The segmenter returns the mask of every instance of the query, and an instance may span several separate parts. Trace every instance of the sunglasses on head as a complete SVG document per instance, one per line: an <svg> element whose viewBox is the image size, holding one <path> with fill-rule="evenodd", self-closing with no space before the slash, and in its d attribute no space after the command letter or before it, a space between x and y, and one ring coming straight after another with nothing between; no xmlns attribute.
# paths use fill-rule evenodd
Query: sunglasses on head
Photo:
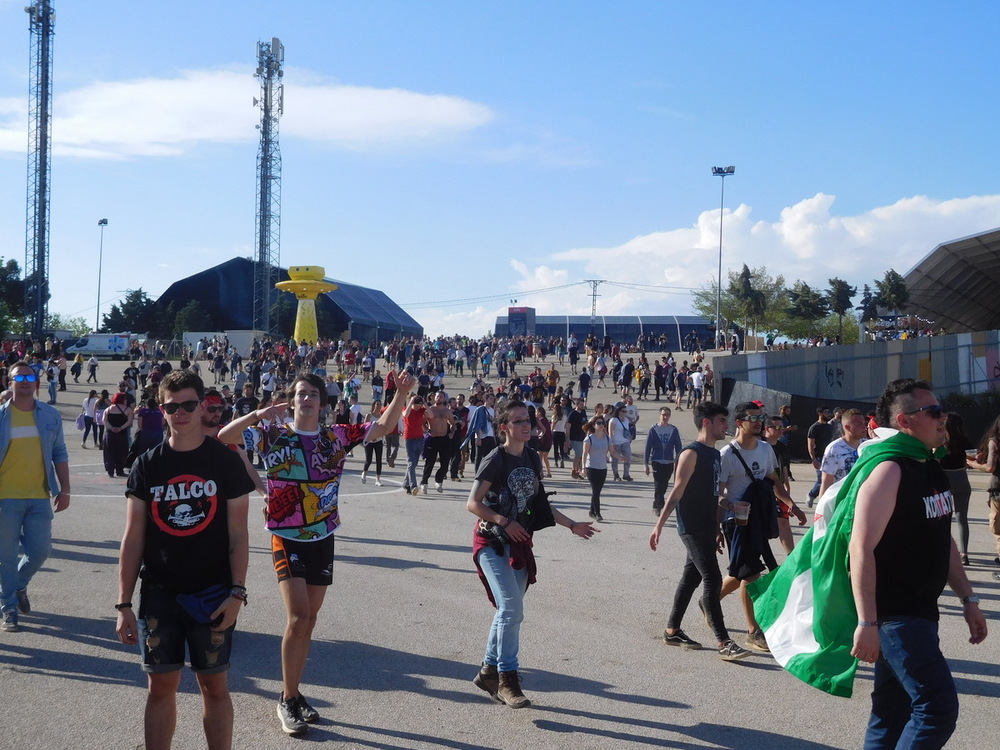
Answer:
<svg viewBox="0 0 1000 750"><path fill-rule="evenodd" d="M192 413L197 408L200 403L198 400L192 400L178 403L176 402L171 402L162 404L162 409L169 415L175 414L179 409L183 409L185 412Z"/></svg>
<svg viewBox="0 0 1000 750"><path fill-rule="evenodd" d="M939 419L944 413L943 407L939 404L933 404L931 405L924 406L914 410L903 412L907 415L913 415L918 413L925 412L933 419Z"/></svg>
<svg viewBox="0 0 1000 750"><path fill-rule="evenodd" d="M36 382L38 378L37 379L37 375L31 374L20 374L12 376L15 382Z"/></svg>

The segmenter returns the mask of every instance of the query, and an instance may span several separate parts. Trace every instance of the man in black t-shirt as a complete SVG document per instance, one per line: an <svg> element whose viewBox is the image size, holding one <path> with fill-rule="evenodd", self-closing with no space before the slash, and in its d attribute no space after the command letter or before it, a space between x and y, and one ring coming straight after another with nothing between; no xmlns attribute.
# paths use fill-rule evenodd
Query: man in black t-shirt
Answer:
<svg viewBox="0 0 1000 750"><path fill-rule="evenodd" d="M822 480L821 462L826 448L833 439L833 426L830 421L834 411L828 406L820 406L817 410L817 421L811 425L807 433L807 445L811 461L816 473L816 482L813 488L809 491L807 506L811 508L819 493Z"/></svg>
<svg viewBox="0 0 1000 750"><path fill-rule="evenodd" d="M955 728L958 716L958 696L950 670L941 650L938 635L938 599L947 581L960 600L973 645L987 637L987 625L962 564L950 528L954 502L947 477L934 455L947 442L946 416L927 382L905 378L890 383L878 401L877 422L902 432L882 442L887 456L870 471L857 492L849 548L850 579L858 616L851 655L863 662L875 663L871 713L864 747L944 747Z"/></svg>
<svg viewBox="0 0 1000 750"><path fill-rule="evenodd" d="M246 603L245 580L249 556L247 523L248 493L255 487L235 452L203 434L204 387L200 378L190 371L179 370L164 377L159 388L160 405L170 430L168 439L139 458L128 479L126 528L120 548L117 634L124 644L141 646L143 669L150 677L145 716L146 746L168 747L173 734L176 710L175 697L186 648L203 697L203 725L210 748L231 746L233 714L227 679L233 631L241 605ZM141 579L138 620L133 612L132 597L137 580Z"/></svg>
<svg viewBox="0 0 1000 750"><path fill-rule="evenodd" d="M720 522L719 494L720 454L714 444L726 437L728 410L718 404L704 400L694 408L694 420L699 430L697 440L684 448L678 458L673 487L661 512L649 540L650 548L656 552L664 525L676 507L678 534L687 551L686 560L663 637L667 644L693 650L701 649L701 644L687 636L680 626L688 604L699 583L703 585L699 606L718 643L718 652L721 660L732 661L748 657L752 654L731 639L725 625L721 605L722 576L717 559L717 549L721 551L722 537Z"/></svg>
<svg viewBox="0 0 1000 750"><path fill-rule="evenodd" d="M583 427L587 422L586 402L581 398L576 401L576 408L567 415L567 437L573 451L573 459L572 478L585 479L582 468L583 442L586 436Z"/></svg>

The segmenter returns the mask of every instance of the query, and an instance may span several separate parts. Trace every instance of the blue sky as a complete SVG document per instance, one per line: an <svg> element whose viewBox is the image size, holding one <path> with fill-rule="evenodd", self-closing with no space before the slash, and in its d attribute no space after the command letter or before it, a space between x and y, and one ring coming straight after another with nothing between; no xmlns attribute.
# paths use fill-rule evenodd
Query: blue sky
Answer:
<svg viewBox="0 0 1000 750"><path fill-rule="evenodd" d="M626 285L601 287L600 314L690 314L690 290L711 282L717 271L720 186L710 167L736 165L736 176L726 179L725 267L760 266L822 286L835 274L860 287L892 267L903 274L938 243L1000 226L995 56L982 33L1000 28L1000 6L994 3L868 2L356 2L82 3L56 0L51 252L53 311L94 320L100 219L106 216L102 306L139 286L155 297L177 279L254 250L256 42L278 36L285 46L281 264L323 264L329 276L385 290L432 333L483 333L512 297L545 313L590 314L590 289L584 285L528 294L596 277ZM25 0L0 0L0 211L0 256L24 261L28 33Z"/></svg>

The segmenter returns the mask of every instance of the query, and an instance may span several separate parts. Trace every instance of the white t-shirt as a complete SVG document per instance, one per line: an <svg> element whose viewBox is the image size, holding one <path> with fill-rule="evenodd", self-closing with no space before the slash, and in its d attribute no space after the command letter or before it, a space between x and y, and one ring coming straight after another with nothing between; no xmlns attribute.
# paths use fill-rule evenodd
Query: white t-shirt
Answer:
<svg viewBox="0 0 1000 750"><path fill-rule="evenodd" d="M750 484L750 480L743 466L734 454L734 449L739 451L744 461L755 479L762 479L777 470L777 460L773 450L767 442L758 439L756 448L749 450L745 450L737 447L734 440L721 449L721 457L719 482L727 485L727 497L732 502L740 500ZM731 511L727 511L726 518L733 515Z"/></svg>
<svg viewBox="0 0 1000 750"><path fill-rule="evenodd" d="M828 445L824 452L821 464L821 472L833 475L836 480L840 480L848 474L858 458L858 450L854 448L843 438L839 438Z"/></svg>

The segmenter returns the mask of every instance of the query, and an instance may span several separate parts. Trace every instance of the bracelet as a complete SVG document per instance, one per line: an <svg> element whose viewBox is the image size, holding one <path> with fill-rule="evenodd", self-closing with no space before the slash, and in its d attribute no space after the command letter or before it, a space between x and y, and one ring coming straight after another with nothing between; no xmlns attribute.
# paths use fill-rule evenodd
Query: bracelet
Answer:
<svg viewBox="0 0 1000 750"><path fill-rule="evenodd" d="M242 601L244 608L248 603L248 599L246 589L241 586L233 586L230 590L230 597Z"/></svg>
<svg viewBox="0 0 1000 750"><path fill-rule="evenodd" d="M879 622L875 621L859 621L858 624L859 627L877 627Z"/></svg>
<svg viewBox="0 0 1000 750"><path fill-rule="evenodd" d="M119 612L124 609L131 609L133 606L132 602L117 603L114 607Z"/></svg>

